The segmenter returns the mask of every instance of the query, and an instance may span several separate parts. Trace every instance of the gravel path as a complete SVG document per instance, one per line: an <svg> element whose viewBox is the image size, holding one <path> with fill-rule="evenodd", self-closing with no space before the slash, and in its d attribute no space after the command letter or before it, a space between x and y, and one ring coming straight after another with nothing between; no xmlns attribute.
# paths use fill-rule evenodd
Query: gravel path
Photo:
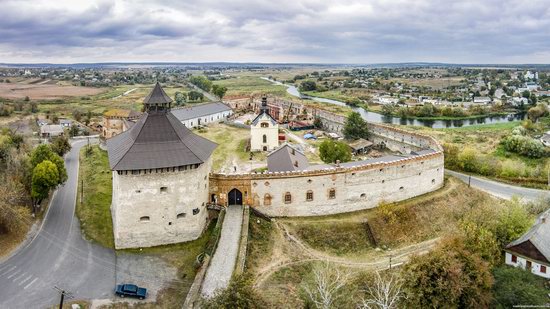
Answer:
<svg viewBox="0 0 550 309"><path fill-rule="evenodd" d="M218 289L223 289L227 287L235 268L236 260L238 254L239 242L241 232L243 215L243 206L232 205L227 208L226 213L222 227L221 235L217 249L212 259L204 280L201 293L204 298L212 297Z"/></svg>

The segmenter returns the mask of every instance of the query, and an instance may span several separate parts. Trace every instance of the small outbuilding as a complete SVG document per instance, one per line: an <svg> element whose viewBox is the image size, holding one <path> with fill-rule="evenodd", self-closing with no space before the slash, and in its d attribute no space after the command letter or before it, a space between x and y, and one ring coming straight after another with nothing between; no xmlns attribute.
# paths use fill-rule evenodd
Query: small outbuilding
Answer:
<svg viewBox="0 0 550 309"><path fill-rule="evenodd" d="M361 138L351 142L348 144L352 150L353 153L357 155L357 154L361 154L367 152L373 144L373 142Z"/></svg>
<svg viewBox="0 0 550 309"><path fill-rule="evenodd" d="M54 137L61 136L64 134L63 126L58 124L45 124L40 127L40 133L41 137L46 138L50 138Z"/></svg>

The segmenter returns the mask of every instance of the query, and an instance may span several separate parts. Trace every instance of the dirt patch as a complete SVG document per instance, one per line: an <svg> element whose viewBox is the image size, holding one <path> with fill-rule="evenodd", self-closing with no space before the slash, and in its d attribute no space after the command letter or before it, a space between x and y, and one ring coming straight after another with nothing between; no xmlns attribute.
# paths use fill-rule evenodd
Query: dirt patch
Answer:
<svg viewBox="0 0 550 309"><path fill-rule="evenodd" d="M9 83L0 83L0 97L8 99L23 99L27 96L33 100L53 100L68 97L83 96L96 95L105 91L105 89L97 88L74 86L65 86L48 83L43 84L39 83L33 84Z"/></svg>

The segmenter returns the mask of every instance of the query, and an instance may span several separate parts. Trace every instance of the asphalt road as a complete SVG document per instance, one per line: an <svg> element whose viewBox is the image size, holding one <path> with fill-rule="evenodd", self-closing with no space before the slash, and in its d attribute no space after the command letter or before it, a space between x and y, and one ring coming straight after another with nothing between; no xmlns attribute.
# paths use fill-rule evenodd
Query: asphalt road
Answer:
<svg viewBox="0 0 550 309"><path fill-rule="evenodd" d="M0 264L0 308L43 308L58 303L59 295L54 286L70 291L78 299L112 298L115 281L115 256L114 251L91 243L82 238L78 221L74 215L77 190L79 150L87 141L74 142L72 150L67 154L65 160L68 176L66 184L60 187L54 195L40 231L35 238L7 260Z"/></svg>
<svg viewBox="0 0 550 309"><path fill-rule="evenodd" d="M471 186L498 197L506 199L511 199L514 195L530 201L534 201L542 197L550 198L550 191L544 190L533 189L510 185L497 182L478 177L471 176ZM458 178L466 183L469 181L469 175L449 170L446 170L446 173Z"/></svg>

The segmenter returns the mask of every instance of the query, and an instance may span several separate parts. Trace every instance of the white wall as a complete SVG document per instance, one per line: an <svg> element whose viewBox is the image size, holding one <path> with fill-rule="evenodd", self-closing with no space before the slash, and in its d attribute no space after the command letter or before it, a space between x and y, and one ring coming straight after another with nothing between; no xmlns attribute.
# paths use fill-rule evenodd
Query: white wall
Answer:
<svg viewBox="0 0 550 309"><path fill-rule="evenodd" d="M257 209L271 216L309 216L324 215L348 212L376 207L382 202L394 202L408 199L440 188L444 181L443 156L432 159L405 163L393 166L360 170L351 170L344 172L314 176L280 177L269 177L252 180L252 195L256 195L260 205ZM285 192L290 192L292 196L292 201L289 205L284 202ZM269 193L272 197L270 206L264 205L264 195ZM313 201L306 201L306 193L311 190L314 194ZM337 191L334 199L329 199L329 191L332 187Z"/></svg>
<svg viewBox="0 0 550 309"><path fill-rule="evenodd" d="M279 146L278 137L278 124L274 125L271 122L270 117L264 114L260 119L256 125L251 126L251 151L263 151L263 147L267 145L267 152L275 149ZM268 128L262 128L261 125L263 123L268 123ZM266 143L263 142L263 135L266 135L267 138Z"/></svg>
<svg viewBox="0 0 550 309"><path fill-rule="evenodd" d="M115 244L116 249L124 248L147 247L193 240L199 237L204 229L207 218L206 202L208 201L208 175L210 168L211 160L195 169L180 171L135 175L120 175L113 171L113 183L112 210ZM146 216L150 217L150 222L141 222L140 218ZM193 209L199 208L199 213L193 216ZM177 214L185 213L185 218L177 218ZM161 192L161 187L167 187L166 192Z"/></svg>
<svg viewBox="0 0 550 309"><path fill-rule="evenodd" d="M526 268L527 259L516 255L517 259L516 263L512 262L512 254L506 251L505 256L505 263L512 266L516 267L520 267L524 269ZM540 270L541 268L541 264L532 260L531 261L532 263L531 272L536 275L546 278L550 279L550 266L546 264L546 273L542 273Z"/></svg>
<svg viewBox="0 0 550 309"><path fill-rule="evenodd" d="M183 124L188 128L193 128L198 126L199 124L199 118L200 120L200 125L206 125L210 123L216 123L221 122L227 120L228 117L232 115L232 111L223 111L225 112L221 112L213 114L195 118L190 119L182 121L182 125Z"/></svg>

